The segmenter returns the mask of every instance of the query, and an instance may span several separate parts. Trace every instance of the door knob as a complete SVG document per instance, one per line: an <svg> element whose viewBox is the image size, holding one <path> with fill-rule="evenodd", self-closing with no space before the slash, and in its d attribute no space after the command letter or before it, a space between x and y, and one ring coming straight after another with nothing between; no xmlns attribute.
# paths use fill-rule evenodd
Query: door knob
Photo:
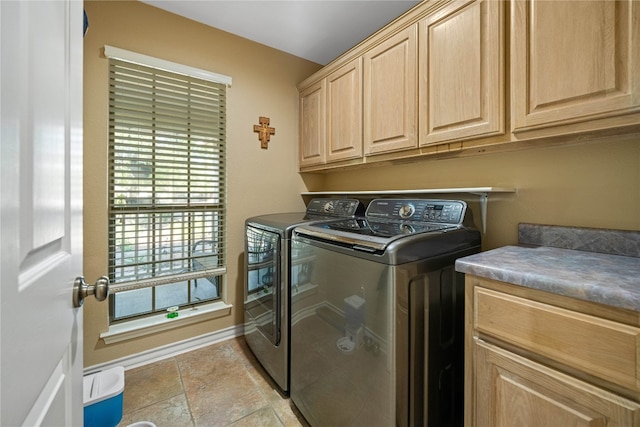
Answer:
<svg viewBox="0 0 640 427"><path fill-rule="evenodd" d="M92 285L88 285L85 281L83 276L79 276L74 280L73 295L73 307L81 307L85 298L93 294L97 301L104 301L109 294L110 279L106 276L102 276Z"/></svg>

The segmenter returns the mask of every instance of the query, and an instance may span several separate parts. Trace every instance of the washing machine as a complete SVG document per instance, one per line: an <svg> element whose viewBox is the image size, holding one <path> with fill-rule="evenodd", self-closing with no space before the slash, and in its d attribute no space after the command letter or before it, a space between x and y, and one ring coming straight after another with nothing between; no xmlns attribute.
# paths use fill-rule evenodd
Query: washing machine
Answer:
<svg viewBox="0 0 640 427"><path fill-rule="evenodd" d="M471 212L464 201L431 199L374 199L368 205L364 217L301 224L295 228L292 239L292 264L305 265L304 290L291 296L291 398L311 426L410 426L457 427L463 424L464 376L464 277L454 269L455 260L480 251L481 235L474 225Z"/></svg>

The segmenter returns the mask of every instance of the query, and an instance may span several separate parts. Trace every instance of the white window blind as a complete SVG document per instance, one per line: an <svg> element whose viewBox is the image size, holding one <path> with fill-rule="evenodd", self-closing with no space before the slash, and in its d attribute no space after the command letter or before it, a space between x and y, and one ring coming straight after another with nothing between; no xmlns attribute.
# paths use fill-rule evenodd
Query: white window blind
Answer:
<svg viewBox="0 0 640 427"><path fill-rule="evenodd" d="M114 58L109 58L109 269L113 292L117 292L205 277L211 278L225 273L225 202L226 84L189 76Z"/></svg>

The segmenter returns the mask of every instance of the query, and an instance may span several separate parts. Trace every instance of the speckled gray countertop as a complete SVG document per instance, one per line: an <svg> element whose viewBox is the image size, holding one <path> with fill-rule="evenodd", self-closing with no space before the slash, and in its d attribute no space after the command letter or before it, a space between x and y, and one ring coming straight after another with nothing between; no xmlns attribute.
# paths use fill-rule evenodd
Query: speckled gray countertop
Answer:
<svg viewBox="0 0 640 427"><path fill-rule="evenodd" d="M531 224L520 224L519 229L519 241L529 246L507 246L462 258L456 261L456 270L465 273L575 298L640 312L640 257L607 253L606 246L620 247L618 240L614 246L609 238L607 245L600 244L604 230L588 229L579 229L581 238L593 242L592 251L578 250L573 249L576 245L576 227L539 226ZM612 235L611 239L620 239L621 233L627 241L637 243L640 233L634 231L628 232L615 231ZM549 235L552 231L555 243L550 243ZM565 240L556 236L568 236ZM549 243L561 247L550 247ZM533 246L540 243L544 246ZM632 247L640 247L636 243Z"/></svg>

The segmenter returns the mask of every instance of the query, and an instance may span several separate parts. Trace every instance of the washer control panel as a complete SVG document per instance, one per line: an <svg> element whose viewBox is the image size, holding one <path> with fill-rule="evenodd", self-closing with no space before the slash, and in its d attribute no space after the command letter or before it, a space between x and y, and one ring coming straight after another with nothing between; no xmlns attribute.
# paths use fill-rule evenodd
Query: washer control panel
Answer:
<svg viewBox="0 0 640 427"><path fill-rule="evenodd" d="M375 219L395 221L410 221L455 224L461 224L463 223L467 205L464 201L452 200L424 199L376 199L371 201L366 211L366 217L370 219Z"/></svg>
<svg viewBox="0 0 640 427"><path fill-rule="evenodd" d="M358 215L362 215L364 211L364 206L358 199L345 199L323 198L314 198L308 204L306 212L309 214L328 216L351 217Z"/></svg>

